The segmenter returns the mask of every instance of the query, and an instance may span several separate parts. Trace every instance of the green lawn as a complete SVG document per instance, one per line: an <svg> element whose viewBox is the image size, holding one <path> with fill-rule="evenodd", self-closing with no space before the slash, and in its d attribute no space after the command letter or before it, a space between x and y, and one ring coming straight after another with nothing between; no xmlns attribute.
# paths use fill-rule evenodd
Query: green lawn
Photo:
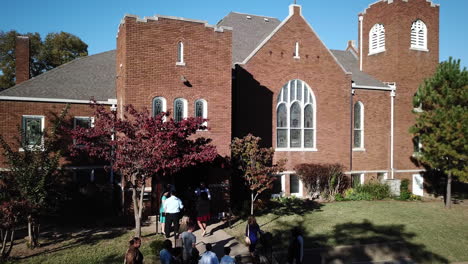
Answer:
<svg viewBox="0 0 468 264"><path fill-rule="evenodd" d="M24 243L14 246L12 254L15 259L7 263L60 263L64 264L123 263L124 255L128 247L128 242L134 235L134 231L121 228L110 228L108 229L96 229L79 231L67 232L67 230L57 230L56 235L51 235L41 240L42 245L39 249L30 250L25 247ZM143 233L141 250L144 256L145 263L159 263L159 250L163 237Z"/></svg>
<svg viewBox="0 0 468 264"><path fill-rule="evenodd" d="M296 225L304 229L305 247L312 248L330 248L335 246L380 243L397 242L410 250L412 259L418 262L437 263L460 261L468 261L468 205L454 205L451 210L443 209L443 202L407 202L388 200L390 201L358 201L303 205L297 204L286 206L277 205L268 213L261 214L257 219L262 230L272 233L274 244L279 249L284 249L289 239L289 230ZM227 227L226 231L237 237L242 239L245 228L245 221L236 222L232 230ZM396 251L402 249L390 246L386 251Z"/></svg>

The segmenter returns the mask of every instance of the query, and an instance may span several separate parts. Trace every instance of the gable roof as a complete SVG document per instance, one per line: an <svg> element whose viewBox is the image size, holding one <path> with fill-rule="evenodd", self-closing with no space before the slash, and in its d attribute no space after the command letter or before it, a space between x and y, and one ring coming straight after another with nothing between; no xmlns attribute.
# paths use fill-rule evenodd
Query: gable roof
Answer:
<svg viewBox="0 0 468 264"><path fill-rule="evenodd" d="M380 81L368 74L364 72L360 71L358 58L350 51L334 50L330 50L336 58L341 65L348 71L352 73L352 79L357 86L365 86L374 87L389 88L389 86Z"/></svg>
<svg viewBox="0 0 468 264"><path fill-rule="evenodd" d="M115 76L116 50L110 51L76 59L12 87L0 92L0 97L6 96L11 97L41 98L56 99L81 100L88 100L92 97L98 101L105 101L116 98Z"/></svg>
<svg viewBox="0 0 468 264"><path fill-rule="evenodd" d="M232 60L233 64L243 62L249 55L252 51L256 49L265 38L269 36L274 29L282 22L276 18L234 12L230 12L229 14L219 21L217 25L230 27L233 29L232 46Z"/></svg>

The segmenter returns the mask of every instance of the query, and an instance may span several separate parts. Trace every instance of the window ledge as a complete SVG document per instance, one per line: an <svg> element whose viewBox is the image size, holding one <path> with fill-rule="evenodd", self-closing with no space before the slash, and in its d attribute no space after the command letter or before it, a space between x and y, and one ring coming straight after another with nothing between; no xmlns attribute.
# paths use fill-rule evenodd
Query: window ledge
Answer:
<svg viewBox="0 0 468 264"><path fill-rule="evenodd" d="M387 51L384 49L380 49L382 50L375 50L371 52L369 52L368 56L374 55Z"/></svg>
<svg viewBox="0 0 468 264"><path fill-rule="evenodd" d="M360 151L365 152L366 151L365 148L353 148L353 151Z"/></svg>
<svg viewBox="0 0 468 264"><path fill-rule="evenodd" d="M410 50L420 51L424 52L428 52L430 51L426 48L412 47L410 47Z"/></svg>
<svg viewBox="0 0 468 264"><path fill-rule="evenodd" d="M300 56L295 56L292 58L296 59L300 59Z"/></svg>
<svg viewBox="0 0 468 264"><path fill-rule="evenodd" d="M176 66L186 66L185 62L176 62Z"/></svg>
<svg viewBox="0 0 468 264"><path fill-rule="evenodd" d="M40 147L28 146L27 148L33 151L44 151L44 147ZM18 150L19 152L23 152L26 150L23 148L19 148Z"/></svg>
<svg viewBox="0 0 468 264"><path fill-rule="evenodd" d="M282 152L290 151L293 152L307 151L308 152L316 152L319 150L316 148L276 148L275 151Z"/></svg>
<svg viewBox="0 0 468 264"><path fill-rule="evenodd" d="M419 107L417 108L413 108L413 112L420 113L425 112Z"/></svg>

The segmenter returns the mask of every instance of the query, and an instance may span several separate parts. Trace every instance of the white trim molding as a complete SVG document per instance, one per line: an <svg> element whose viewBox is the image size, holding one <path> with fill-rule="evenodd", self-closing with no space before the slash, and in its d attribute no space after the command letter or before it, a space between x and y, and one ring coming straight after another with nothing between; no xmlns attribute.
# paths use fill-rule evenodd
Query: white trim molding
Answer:
<svg viewBox="0 0 468 264"><path fill-rule="evenodd" d="M52 98L48 98L26 97L4 96L0 96L0 100L11 101L18 101L41 102L62 103L86 104L91 104L93 100L84 100L70 99ZM117 99L109 99L106 101L96 101L97 104L108 105L116 104L117 103Z"/></svg>

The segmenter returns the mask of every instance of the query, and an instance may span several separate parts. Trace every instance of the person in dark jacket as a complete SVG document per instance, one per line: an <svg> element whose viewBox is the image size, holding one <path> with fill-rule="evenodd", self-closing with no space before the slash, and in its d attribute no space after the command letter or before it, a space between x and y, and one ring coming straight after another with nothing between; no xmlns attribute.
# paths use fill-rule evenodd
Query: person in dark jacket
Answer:
<svg viewBox="0 0 468 264"><path fill-rule="evenodd" d="M197 221L198 225L202 231L202 236L206 236L205 235L207 231L207 223L210 219L210 201L208 198L208 194L205 192L201 192L198 200L197 201L197 206L196 204L197 210Z"/></svg>
<svg viewBox="0 0 468 264"><path fill-rule="evenodd" d="M134 237L133 239L129 241L129 247L125 256L125 260L124 263L127 264L143 264L143 256L139 249L141 245L141 239L138 237Z"/></svg>
<svg viewBox="0 0 468 264"><path fill-rule="evenodd" d="M303 246L304 242L303 241L303 237L299 228L296 227L291 230L291 239L290 244L288 250L288 260L289 264L294 264L292 263L298 264L302 264L303 258Z"/></svg>

